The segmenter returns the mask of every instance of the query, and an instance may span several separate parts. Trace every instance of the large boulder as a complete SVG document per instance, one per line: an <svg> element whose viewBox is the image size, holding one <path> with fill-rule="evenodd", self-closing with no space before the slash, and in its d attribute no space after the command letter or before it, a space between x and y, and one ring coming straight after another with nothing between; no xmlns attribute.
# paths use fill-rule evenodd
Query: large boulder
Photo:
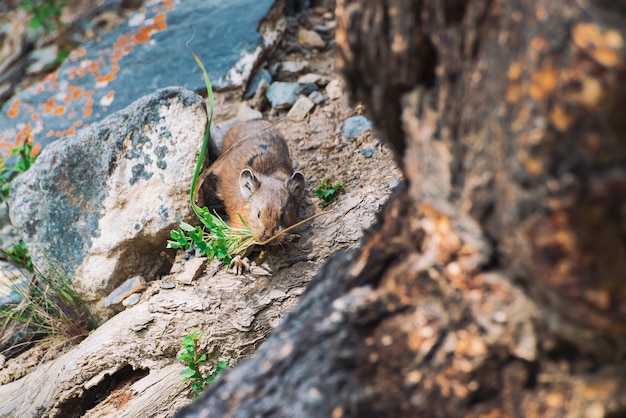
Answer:
<svg viewBox="0 0 626 418"><path fill-rule="evenodd" d="M13 182L10 199L10 217L30 249L34 264L45 273L51 263L60 263L75 287L101 317L106 317L102 300L119 284L130 277L140 275L148 279L168 269L169 263L162 255L170 230L184 220L190 221L193 216L188 197L196 158L200 148L207 119L203 99L189 90L171 87L156 91L96 124L46 148L31 169Z"/></svg>

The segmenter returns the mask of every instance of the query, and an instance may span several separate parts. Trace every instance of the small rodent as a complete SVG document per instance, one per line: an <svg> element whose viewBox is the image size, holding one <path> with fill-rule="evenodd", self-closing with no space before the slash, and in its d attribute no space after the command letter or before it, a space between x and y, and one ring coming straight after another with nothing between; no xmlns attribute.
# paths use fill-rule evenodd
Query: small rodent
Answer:
<svg viewBox="0 0 626 418"><path fill-rule="evenodd" d="M296 223L298 216L298 211L303 199L305 184L304 176L299 172L294 172L292 161L287 144L279 132L269 122L262 119L234 123L224 138L220 157L210 169L218 178L216 194L224 203L231 227L244 228L240 216L244 219L256 241L264 242L282 230Z"/></svg>

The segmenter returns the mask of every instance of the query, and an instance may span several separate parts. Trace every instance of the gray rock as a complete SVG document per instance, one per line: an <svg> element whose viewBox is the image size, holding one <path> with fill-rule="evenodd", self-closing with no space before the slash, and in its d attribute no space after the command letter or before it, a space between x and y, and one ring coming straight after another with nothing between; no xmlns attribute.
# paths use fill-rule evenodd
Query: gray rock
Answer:
<svg viewBox="0 0 626 418"><path fill-rule="evenodd" d="M10 263L4 261L0 261L0 307L1 307L7 304L15 303L19 303L22 299L19 292L26 289L28 285L28 276L27 272L20 269Z"/></svg>
<svg viewBox="0 0 626 418"><path fill-rule="evenodd" d="M34 50L28 55L30 62L26 70L26 73L29 74L37 73L50 68L54 66L59 52L59 48L55 43L46 47Z"/></svg>
<svg viewBox="0 0 626 418"><path fill-rule="evenodd" d="M132 306L137 304L140 300L141 294L137 293L134 293L129 296L122 301L122 305L126 307Z"/></svg>
<svg viewBox="0 0 626 418"><path fill-rule="evenodd" d="M326 102L326 99L323 94L318 91L314 91L309 94L308 98L312 101L317 105L318 105L322 104Z"/></svg>
<svg viewBox="0 0 626 418"><path fill-rule="evenodd" d="M284 82L273 82L266 91L266 95L270 102L273 108L279 108L291 106L295 103L298 97L301 87L298 83Z"/></svg>
<svg viewBox="0 0 626 418"><path fill-rule="evenodd" d="M36 266L45 273L49 270L48 261L59 262L75 287L96 313L103 313L103 298L126 279L138 275L151 279L167 264L160 254L164 249L171 229L177 228L180 222L195 219L189 204L188 195L194 168L206 123L206 111L201 97L185 89L172 87L160 90L137 101L125 109L94 125L47 147L28 171L14 180L10 197L10 217L28 246Z"/></svg>
<svg viewBox="0 0 626 418"><path fill-rule="evenodd" d="M134 293L144 291L146 288L146 283L145 279L141 276L136 276L127 280L119 286L106 298L104 303L105 307L107 307L121 303L128 297Z"/></svg>
<svg viewBox="0 0 626 418"><path fill-rule="evenodd" d="M172 289L176 287L176 286L173 282L165 281L167 282L162 282L160 286L163 289Z"/></svg>
<svg viewBox="0 0 626 418"><path fill-rule="evenodd" d="M320 74L314 73L309 73L299 77L297 81L298 83L303 84L313 83L319 86L325 86L329 83L330 79Z"/></svg>
<svg viewBox="0 0 626 418"><path fill-rule="evenodd" d="M275 0L189 0L180 2L158 2L136 11L115 30L104 34L99 39L75 49L55 74L27 89L5 104L0 113L0 143L12 144L29 131L36 142L44 147L56 139L70 135L127 106L134 101L160 88L176 85L195 91L204 89L204 78L185 44L195 32L195 41L190 45L206 66L214 88L221 89L244 86L263 52L281 39L285 24L282 15L270 11L282 3Z"/></svg>
<svg viewBox="0 0 626 418"><path fill-rule="evenodd" d="M285 61L280 64L278 73L280 79L300 74L308 69L309 63L304 61Z"/></svg>
<svg viewBox="0 0 626 418"><path fill-rule="evenodd" d="M313 108L315 105L315 103L306 97L300 96L292 107L287 114L287 118L293 121L298 122L304 120L308 114Z"/></svg>
<svg viewBox="0 0 626 418"><path fill-rule="evenodd" d="M335 100L341 97L343 93L343 91L340 83L339 80L332 80L326 87L326 93L330 100Z"/></svg>
<svg viewBox="0 0 626 418"><path fill-rule="evenodd" d="M205 268L207 259L204 257L199 257L188 260L184 265L184 271L178 275L175 279L180 283L187 284L191 284L194 280L200 276Z"/></svg>
<svg viewBox="0 0 626 418"><path fill-rule="evenodd" d="M313 83L308 83L304 84L300 84L300 89L299 87L298 93L304 95L308 95L314 91L318 91L318 87L317 84Z"/></svg>
<svg viewBox="0 0 626 418"><path fill-rule="evenodd" d="M263 117L263 115L260 111L253 109L244 102L241 103L237 112L236 118L240 121L244 121L256 119L259 119Z"/></svg>
<svg viewBox="0 0 626 418"><path fill-rule="evenodd" d="M272 83L272 77L269 71L263 68L258 71L252 78L248 84L243 96L244 99L249 99L253 97L257 91L262 81L266 82L268 85Z"/></svg>
<svg viewBox="0 0 626 418"><path fill-rule="evenodd" d="M371 148L365 148L360 150L361 154L367 158L371 158L376 152L376 150Z"/></svg>
<svg viewBox="0 0 626 418"><path fill-rule="evenodd" d="M354 116L347 119L344 124L343 129L343 136L348 139L353 139L361 133L367 130L372 128L372 123L366 117L362 116Z"/></svg>

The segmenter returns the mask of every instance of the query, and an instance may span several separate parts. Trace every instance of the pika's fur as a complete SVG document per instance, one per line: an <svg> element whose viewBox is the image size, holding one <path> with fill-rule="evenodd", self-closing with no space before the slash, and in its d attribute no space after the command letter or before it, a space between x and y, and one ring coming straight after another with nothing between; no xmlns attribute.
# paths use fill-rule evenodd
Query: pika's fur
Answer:
<svg viewBox="0 0 626 418"><path fill-rule="evenodd" d="M293 170L292 161L287 144L278 131L272 128L269 122L262 120L253 120L234 124L225 136L222 146L221 156L210 169L218 178L217 197L224 202L230 225L235 228L244 228L240 215L249 227L256 241L263 242L282 230L296 223L305 188L305 180L302 174Z"/></svg>

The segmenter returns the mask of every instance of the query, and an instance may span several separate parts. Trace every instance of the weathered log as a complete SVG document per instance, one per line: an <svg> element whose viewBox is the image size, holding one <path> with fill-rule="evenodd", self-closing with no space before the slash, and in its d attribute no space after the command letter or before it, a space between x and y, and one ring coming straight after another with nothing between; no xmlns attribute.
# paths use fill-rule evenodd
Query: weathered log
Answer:
<svg viewBox="0 0 626 418"><path fill-rule="evenodd" d="M389 416L620 416L626 413L626 371L623 363L626 338L626 127L623 116L626 92L620 82L626 74L625 2L513 0L384 1L346 0L337 2L339 64L356 99L364 102L375 124L394 151L407 179L388 203L358 251L340 254L322 269L299 304L253 358L226 374L197 402L181 411L177 417L312 416Z"/></svg>

